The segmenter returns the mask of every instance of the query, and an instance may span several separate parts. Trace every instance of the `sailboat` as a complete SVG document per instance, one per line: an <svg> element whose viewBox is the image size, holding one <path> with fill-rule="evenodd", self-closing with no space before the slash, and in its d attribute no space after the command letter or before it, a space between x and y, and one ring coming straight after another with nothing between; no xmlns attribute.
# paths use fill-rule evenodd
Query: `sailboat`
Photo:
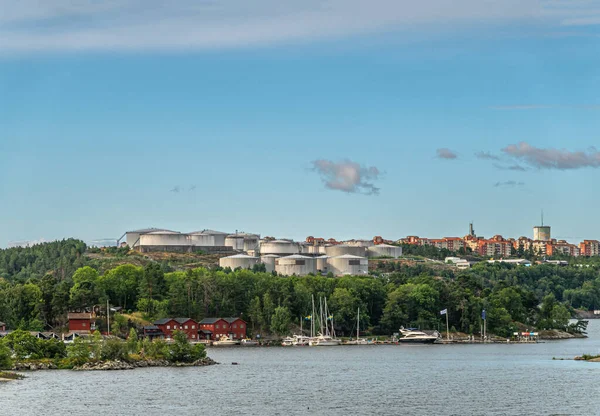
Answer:
<svg viewBox="0 0 600 416"><path fill-rule="evenodd" d="M325 298L323 303L320 298L320 312L319 317L320 331L316 337L311 332L311 338L309 342L309 346L337 346L341 345L341 340L335 338L335 333L333 321L333 315L329 315L326 298ZM314 315L314 296L313 298L313 317ZM314 333L314 325L311 325L312 329ZM331 322L331 325L328 323Z"/></svg>
<svg viewBox="0 0 600 416"><path fill-rule="evenodd" d="M356 338L355 340L351 340L346 342L345 345L366 345L369 343L365 338L361 338L359 337L360 329L360 308L358 308L357 315L357 321Z"/></svg>
<svg viewBox="0 0 600 416"><path fill-rule="evenodd" d="M293 339L292 344L295 346L305 346L309 345L309 343L310 337L305 336L303 332L302 326L304 317L301 317L300 322L300 335L293 335ZM311 318L312 320L312 315Z"/></svg>

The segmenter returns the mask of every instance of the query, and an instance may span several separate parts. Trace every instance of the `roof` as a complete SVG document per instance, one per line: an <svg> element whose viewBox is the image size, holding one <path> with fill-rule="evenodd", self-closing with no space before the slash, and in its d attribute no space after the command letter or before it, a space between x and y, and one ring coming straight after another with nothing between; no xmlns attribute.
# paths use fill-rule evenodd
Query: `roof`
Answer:
<svg viewBox="0 0 600 416"><path fill-rule="evenodd" d="M180 232L167 230L155 230L157 231L148 232L143 234L162 235L177 235L181 234Z"/></svg>
<svg viewBox="0 0 600 416"><path fill-rule="evenodd" d="M179 318L174 318L174 320L181 324L182 324L191 320L192 320L191 318L181 317L177 317Z"/></svg>
<svg viewBox="0 0 600 416"><path fill-rule="evenodd" d="M386 244L379 244L372 247L376 247L393 248L402 248L397 246Z"/></svg>
<svg viewBox="0 0 600 416"><path fill-rule="evenodd" d="M212 334L213 332L209 330L207 330L201 329L203 330L198 331L203 333L206 334Z"/></svg>
<svg viewBox="0 0 600 416"><path fill-rule="evenodd" d="M299 244L295 242L290 240L283 240L279 239L281 240L268 240L261 243L264 244L273 243L278 244Z"/></svg>
<svg viewBox="0 0 600 416"><path fill-rule="evenodd" d="M346 255L342 255L333 257L333 258L340 259L366 259L366 257L359 256L348 254L344 254Z"/></svg>
<svg viewBox="0 0 600 416"><path fill-rule="evenodd" d="M194 234L199 235L229 235L230 233L213 230L207 229L205 229L201 231L197 231L189 233L189 234L194 235Z"/></svg>
<svg viewBox="0 0 600 416"><path fill-rule="evenodd" d="M0 321L0 326L4 326L7 324L5 323Z"/></svg>
<svg viewBox="0 0 600 416"><path fill-rule="evenodd" d="M258 234L250 233L239 233L235 234L231 234L227 235L227 238L244 237L248 237L259 238L259 236Z"/></svg>
<svg viewBox="0 0 600 416"><path fill-rule="evenodd" d="M271 254L267 254L260 257L263 258L277 258L281 257L279 255Z"/></svg>
<svg viewBox="0 0 600 416"><path fill-rule="evenodd" d="M231 317L227 318L223 318L225 321L231 324L232 323L239 320L245 323L246 322L242 319L238 317Z"/></svg>
<svg viewBox="0 0 600 416"><path fill-rule="evenodd" d="M190 318L180 317L178 318L163 318L155 321L154 324L155 325L161 325L166 324L166 323L171 321L175 321L181 324L182 324L193 319Z"/></svg>
<svg viewBox="0 0 600 416"><path fill-rule="evenodd" d="M305 256L303 255L295 254L289 256L281 257L281 259L314 259L314 257Z"/></svg>
<svg viewBox="0 0 600 416"><path fill-rule="evenodd" d="M222 320L222 318L204 318L203 320L198 323L203 324L212 324L220 320Z"/></svg>
<svg viewBox="0 0 600 416"><path fill-rule="evenodd" d="M226 257L223 257L228 259L243 258L249 258L258 259L258 257L251 256L246 254L239 254L230 256Z"/></svg>
<svg viewBox="0 0 600 416"><path fill-rule="evenodd" d="M125 233L137 233L141 234L146 233L158 231L171 231L169 230L163 229L150 227L150 228L141 229L128 231Z"/></svg>
<svg viewBox="0 0 600 416"><path fill-rule="evenodd" d="M68 320L90 320L93 318L92 317L91 313L68 313Z"/></svg>
<svg viewBox="0 0 600 416"><path fill-rule="evenodd" d="M147 325L149 326L144 326L143 329L146 330L160 330L160 328L158 326L154 325Z"/></svg>

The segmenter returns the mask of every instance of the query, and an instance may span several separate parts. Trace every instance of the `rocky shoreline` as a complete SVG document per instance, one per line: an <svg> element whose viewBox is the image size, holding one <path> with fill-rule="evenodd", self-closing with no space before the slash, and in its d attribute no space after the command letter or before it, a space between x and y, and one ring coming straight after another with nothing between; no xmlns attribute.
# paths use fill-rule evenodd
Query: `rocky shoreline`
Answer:
<svg viewBox="0 0 600 416"><path fill-rule="evenodd" d="M196 361L192 363L175 363L164 360L142 360L129 362L117 360L115 361L106 361L90 362L73 368L72 371L100 371L123 370L129 370L137 368L158 367L199 367L220 364L208 357ZM43 362L25 362L23 363L15 363L12 370L15 371L26 371L55 370L59 368L52 362L47 363Z"/></svg>

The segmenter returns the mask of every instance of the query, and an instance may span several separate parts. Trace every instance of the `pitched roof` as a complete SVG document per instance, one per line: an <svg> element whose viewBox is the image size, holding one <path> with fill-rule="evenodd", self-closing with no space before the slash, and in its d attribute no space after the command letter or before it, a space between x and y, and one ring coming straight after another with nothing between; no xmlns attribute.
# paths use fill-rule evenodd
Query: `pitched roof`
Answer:
<svg viewBox="0 0 600 416"><path fill-rule="evenodd" d="M154 325L148 325L143 327L144 330L160 330L160 328L158 326Z"/></svg>
<svg viewBox="0 0 600 416"><path fill-rule="evenodd" d="M68 316L67 316L69 320L90 320L93 318L92 317L91 313L68 313Z"/></svg>
<svg viewBox="0 0 600 416"><path fill-rule="evenodd" d="M223 318L204 318L201 322L200 320L200 324L212 324L222 319Z"/></svg>
<svg viewBox="0 0 600 416"><path fill-rule="evenodd" d="M225 321L231 324L232 323L239 320L245 323L245 321L238 317L230 317L228 318L223 318Z"/></svg>
<svg viewBox="0 0 600 416"><path fill-rule="evenodd" d="M155 321L154 320L154 325L162 325L173 320L173 318L161 318L163 319L159 319Z"/></svg>
<svg viewBox="0 0 600 416"><path fill-rule="evenodd" d="M0 321L0 326L4 326L7 324L5 323Z"/></svg>
<svg viewBox="0 0 600 416"><path fill-rule="evenodd" d="M183 323L190 321L190 320L194 321L190 318L183 318L179 317L181 318L174 318L174 320L181 324L185 324Z"/></svg>

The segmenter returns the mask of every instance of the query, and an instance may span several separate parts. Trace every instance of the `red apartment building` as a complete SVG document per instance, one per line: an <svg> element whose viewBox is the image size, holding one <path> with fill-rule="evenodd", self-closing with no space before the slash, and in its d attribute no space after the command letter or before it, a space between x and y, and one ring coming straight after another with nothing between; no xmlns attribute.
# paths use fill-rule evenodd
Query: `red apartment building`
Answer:
<svg viewBox="0 0 600 416"><path fill-rule="evenodd" d="M511 242L506 240L500 235L496 235L490 239L482 239L478 240L478 253L483 256L498 256L507 257L511 255L512 251L512 246Z"/></svg>
<svg viewBox="0 0 600 416"><path fill-rule="evenodd" d="M546 245L546 253L548 256L557 255L580 256L580 248L573 244L570 244L564 240L553 240Z"/></svg>
<svg viewBox="0 0 600 416"><path fill-rule="evenodd" d="M600 241L596 240L583 240L585 241L581 242L579 247L580 251L580 255L585 256L596 256L600 255Z"/></svg>

